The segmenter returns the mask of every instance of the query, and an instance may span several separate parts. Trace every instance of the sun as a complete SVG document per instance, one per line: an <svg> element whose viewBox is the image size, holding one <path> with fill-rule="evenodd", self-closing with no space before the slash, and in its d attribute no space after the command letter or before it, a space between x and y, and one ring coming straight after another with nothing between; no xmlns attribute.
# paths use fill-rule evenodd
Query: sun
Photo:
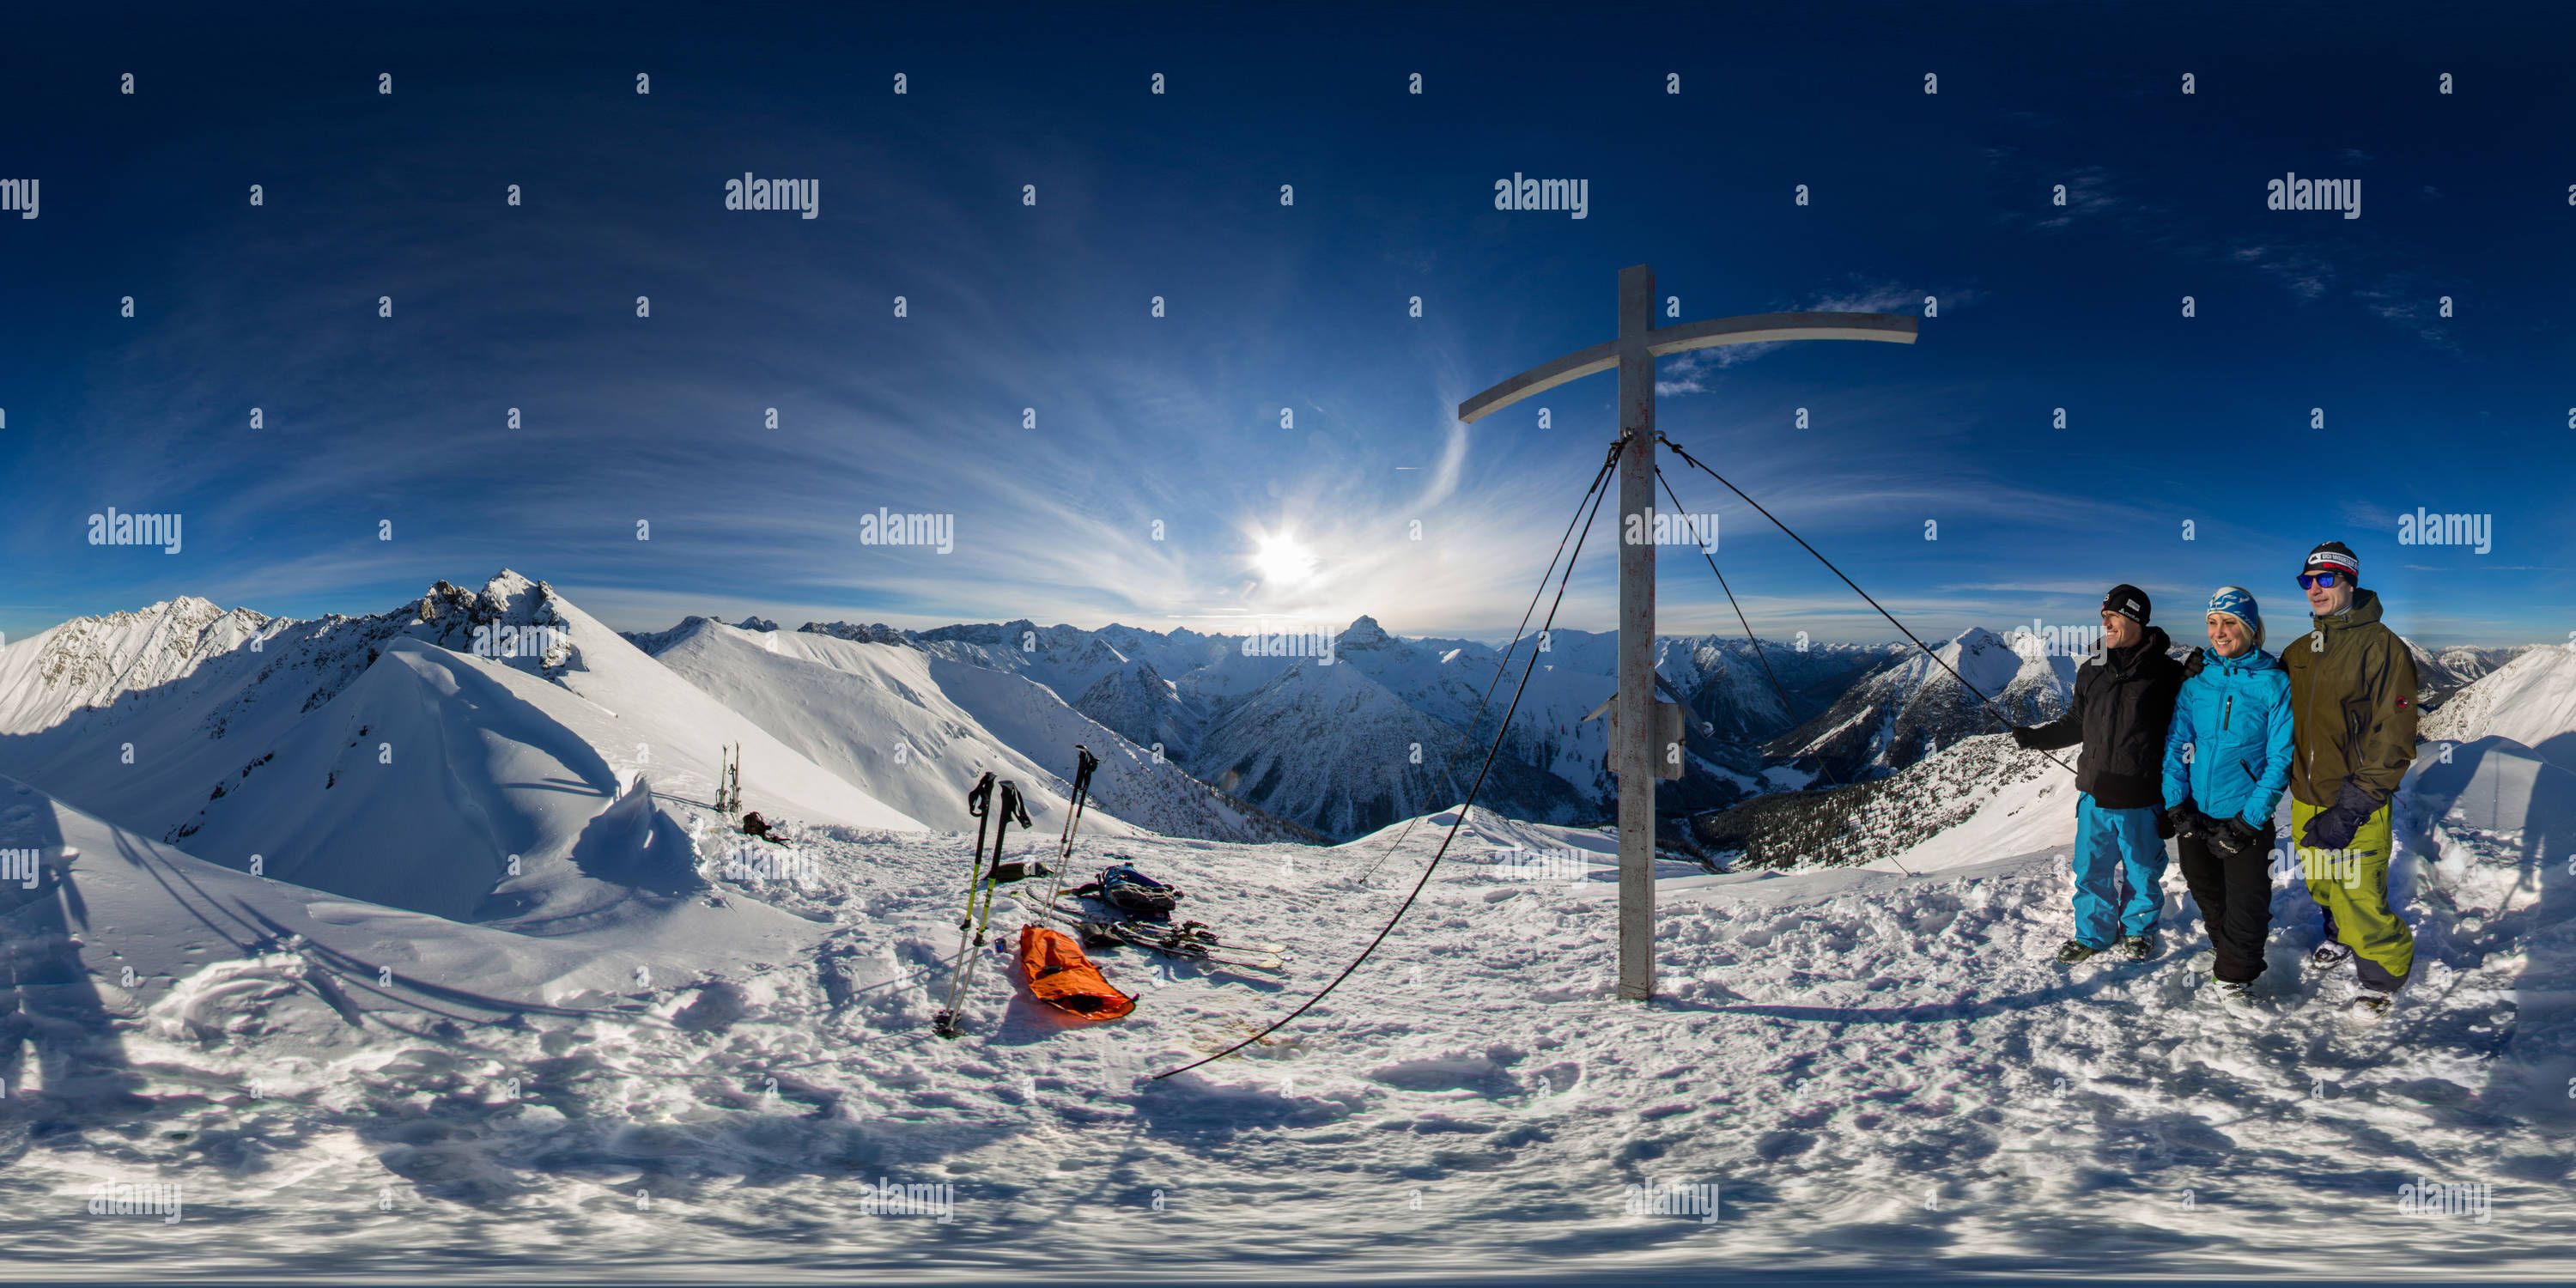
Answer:
<svg viewBox="0 0 2576 1288"><path fill-rule="evenodd" d="M1315 563L1313 555L1289 534L1266 537L1258 545L1253 564L1267 584L1283 587L1294 585L1304 580L1312 573Z"/></svg>

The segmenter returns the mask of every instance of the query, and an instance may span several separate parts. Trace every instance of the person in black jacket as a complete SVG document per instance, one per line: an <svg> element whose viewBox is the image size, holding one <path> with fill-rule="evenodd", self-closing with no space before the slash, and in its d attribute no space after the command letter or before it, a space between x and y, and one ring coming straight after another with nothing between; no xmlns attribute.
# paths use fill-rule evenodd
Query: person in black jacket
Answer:
<svg viewBox="0 0 2576 1288"><path fill-rule="evenodd" d="M2167 652L2170 642L2163 629L2147 625L2152 605L2145 593L2126 583L2111 589L2103 604L2104 647L2078 667L2071 705L2062 717L2042 725L2013 729L2014 740L2024 748L2055 749L2081 742L2077 836L2073 856L2075 933L2057 953L2060 963L2075 963L2110 948L2114 938L2133 960L2153 957L2171 826L2164 813L2161 774L2166 738L2185 671ZM2125 899L2118 889L2124 876L2128 889Z"/></svg>

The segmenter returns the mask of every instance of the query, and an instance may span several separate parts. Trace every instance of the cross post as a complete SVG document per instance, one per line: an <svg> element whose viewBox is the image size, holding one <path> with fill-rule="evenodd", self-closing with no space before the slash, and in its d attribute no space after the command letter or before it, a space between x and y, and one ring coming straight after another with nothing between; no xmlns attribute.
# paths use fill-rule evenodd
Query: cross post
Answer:
<svg viewBox="0 0 2576 1288"><path fill-rule="evenodd" d="M1655 746L1655 543L1651 525L1655 488L1655 359L1673 353L1721 345L1811 339L1851 339L1914 343L1918 319L1901 315L1830 312L1771 314L1707 320L1664 328L1654 327L1655 289L1652 267L1638 264L1619 271L1617 338L1513 376L1459 405L1459 420L1472 423L1500 408L1569 381L1617 367L1621 446L1618 469L1619 507L1615 530L1621 533L1617 688L1609 764L1619 781L1618 826L1620 879L1617 996L1622 1000L1647 1000L1653 994L1656 760L1668 750Z"/></svg>

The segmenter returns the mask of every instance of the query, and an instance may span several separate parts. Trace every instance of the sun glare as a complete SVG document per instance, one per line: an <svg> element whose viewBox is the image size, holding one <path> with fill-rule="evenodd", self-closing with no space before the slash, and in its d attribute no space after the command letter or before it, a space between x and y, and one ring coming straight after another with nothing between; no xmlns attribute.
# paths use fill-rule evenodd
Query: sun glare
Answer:
<svg viewBox="0 0 2576 1288"><path fill-rule="evenodd" d="M1287 534L1264 539L1259 545L1253 563L1266 583L1281 587L1293 585L1307 578L1313 570L1315 559L1301 544Z"/></svg>

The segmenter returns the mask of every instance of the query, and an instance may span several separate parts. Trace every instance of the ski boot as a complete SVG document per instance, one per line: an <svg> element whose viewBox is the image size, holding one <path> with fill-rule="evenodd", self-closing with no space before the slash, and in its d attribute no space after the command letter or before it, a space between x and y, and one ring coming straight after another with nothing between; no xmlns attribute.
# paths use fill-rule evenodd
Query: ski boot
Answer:
<svg viewBox="0 0 2576 1288"><path fill-rule="evenodd" d="M2129 959L2135 961L2145 961L2150 959L2156 954L2157 942L2155 934L2151 931L2146 933L2126 936L2120 942L2120 947Z"/></svg>
<svg viewBox="0 0 2576 1288"><path fill-rule="evenodd" d="M2307 957L2309 968L2321 971L2329 971L2353 958L2354 954L2352 949L2336 941L2327 941L2317 946Z"/></svg>
<svg viewBox="0 0 2576 1288"><path fill-rule="evenodd" d="M2250 982L2230 981L2216 981L2204 992L2215 1002L2227 1010L2242 1011L2254 1009L2256 1003Z"/></svg>
<svg viewBox="0 0 2576 1288"><path fill-rule="evenodd" d="M2075 939L2069 939L2058 950L2054 959L2059 963L2069 965L2085 961L2102 951Z"/></svg>

